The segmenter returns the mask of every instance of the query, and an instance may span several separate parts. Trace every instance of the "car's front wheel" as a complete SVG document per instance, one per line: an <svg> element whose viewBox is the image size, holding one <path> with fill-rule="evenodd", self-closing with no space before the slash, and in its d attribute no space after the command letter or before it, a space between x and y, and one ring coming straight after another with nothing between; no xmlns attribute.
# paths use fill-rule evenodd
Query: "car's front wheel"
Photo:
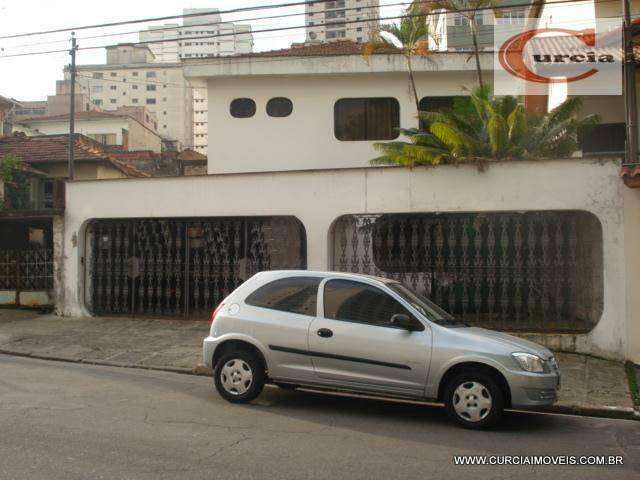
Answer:
<svg viewBox="0 0 640 480"><path fill-rule="evenodd" d="M505 396L498 383L492 376L482 372L474 372L470 371L458 374L449 382L445 392L444 400L448 415L458 424L465 428L476 429L486 428L494 425L502 418L505 402Z"/></svg>
<svg viewBox="0 0 640 480"><path fill-rule="evenodd" d="M228 401L234 403L246 403L256 398L261 392L264 386L266 376L264 367L256 355L251 352L245 351L237 351L227 353L221 356L216 364L214 371L214 380L215 386L219 394Z"/></svg>

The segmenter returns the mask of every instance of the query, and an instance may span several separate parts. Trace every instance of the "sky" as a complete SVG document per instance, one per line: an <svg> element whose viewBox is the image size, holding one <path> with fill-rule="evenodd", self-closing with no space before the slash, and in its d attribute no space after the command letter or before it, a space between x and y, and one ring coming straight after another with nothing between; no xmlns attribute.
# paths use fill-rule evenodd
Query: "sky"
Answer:
<svg viewBox="0 0 640 480"><path fill-rule="evenodd" d="M180 14L183 8L207 8L224 10L269 4L285 3L290 0L76 0L0 0L0 36L37 31L127 20ZM55 93L55 81L62 78L63 67L69 63L69 56L66 52L46 55L6 58L0 58L0 95L21 100L40 100ZM123 34L155 25L160 25L168 22L153 22L105 29L77 31L78 46L83 47L137 41L137 34ZM69 33L52 35L27 37L9 40L0 40L0 55L47 50L69 49ZM283 9L259 10L222 16L224 22L262 16L297 13L302 15L286 18L247 22L253 25L254 30L299 25L304 25L304 5ZM293 42L304 41L304 29L254 34L255 50L267 50L287 47ZM77 64L105 63L105 49L78 51ZM391 16L400 14L401 6L382 7L381 16ZM85 37L103 33L121 33L117 36L98 39L81 39ZM399 0L385 0L381 4L399 3Z"/></svg>

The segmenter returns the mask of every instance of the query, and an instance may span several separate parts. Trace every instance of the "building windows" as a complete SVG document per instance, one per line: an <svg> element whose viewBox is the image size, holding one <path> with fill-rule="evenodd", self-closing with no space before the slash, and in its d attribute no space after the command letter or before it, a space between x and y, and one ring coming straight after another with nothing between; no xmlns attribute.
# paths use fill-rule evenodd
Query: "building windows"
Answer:
<svg viewBox="0 0 640 480"><path fill-rule="evenodd" d="M132 103L136 104L139 103L139 99L137 98L133 98L131 99Z"/></svg>
<svg viewBox="0 0 640 480"><path fill-rule="evenodd" d="M110 76L112 77L116 77L117 76L117 72L110 72Z"/></svg>
<svg viewBox="0 0 640 480"><path fill-rule="evenodd" d="M334 133L337 139L343 141L390 140L399 137L400 117L400 109L399 102L394 98L347 98L338 100L334 106Z"/></svg>
<svg viewBox="0 0 640 480"><path fill-rule="evenodd" d="M138 75L138 72L132 72L131 74L133 75L131 76L138 77L139 73Z"/></svg>
<svg viewBox="0 0 640 480"><path fill-rule="evenodd" d="M96 93L102 93L103 91L103 86L101 85L97 85L93 87L93 92Z"/></svg>
<svg viewBox="0 0 640 480"><path fill-rule="evenodd" d="M156 103L156 99L154 98L147 98L146 100L146 104L149 105L155 105Z"/></svg>
<svg viewBox="0 0 640 480"><path fill-rule="evenodd" d="M230 112L233 117L238 118L248 118L254 116L256 112L256 104L254 100L249 98L237 98L232 101L230 105Z"/></svg>
<svg viewBox="0 0 640 480"><path fill-rule="evenodd" d="M146 90L149 91L156 91L156 85L146 85Z"/></svg>
<svg viewBox="0 0 640 480"><path fill-rule="evenodd" d="M100 99L94 99L93 102L94 105L97 106L101 106L103 103L104 102Z"/></svg>
<svg viewBox="0 0 640 480"><path fill-rule="evenodd" d="M497 25L519 25L524 24L525 14L525 8L510 8L496 11L496 18L495 20Z"/></svg>
<svg viewBox="0 0 640 480"><path fill-rule="evenodd" d="M117 99L113 98L112 98L109 100L111 104L115 104L117 103Z"/></svg>
<svg viewBox="0 0 640 480"><path fill-rule="evenodd" d="M146 78L156 78L156 72L154 71L150 71L146 72Z"/></svg>
<svg viewBox="0 0 640 480"><path fill-rule="evenodd" d="M132 85L132 89L134 90L138 90L139 86L138 88L138 85Z"/></svg>
<svg viewBox="0 0 640 480"><path fill-rule="evenodd" d="M99 72L93 72L92 74L92 78L97 79L103 79L104 77L103 73Z"/></svg>
<svg viewBox="0 0 640 480"><path fill-rule="evenodd" d="M115 85L111 85L110 88L110 90L115 91L117 88L117 86Z"/></svg>
<svg viewBox="0 0 640 480"><path fill-rule="evenodd" d="M419 105L420 111L431 112L441 112L449 110L453 107L455 96L436 96L432 97L424 97L420 100Z"/></svg>
<svg viewBox="0 0 640 480"><path fill-rule="evenodd" d="M293 108L293 104L291 100L287 98L283 97L276 97L269 100L266 107L267 114L272 117L286 117L292 114Z"/></svg>

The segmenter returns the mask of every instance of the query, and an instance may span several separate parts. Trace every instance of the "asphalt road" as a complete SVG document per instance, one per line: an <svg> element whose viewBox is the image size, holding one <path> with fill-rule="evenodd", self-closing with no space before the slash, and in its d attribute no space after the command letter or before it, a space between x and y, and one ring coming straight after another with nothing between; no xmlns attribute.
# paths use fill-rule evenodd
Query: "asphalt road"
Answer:
<svg viewBox="0 0 640 480"><path fill-rule="evenodd" d="M162 479L166 478L247 479L437 479L484 478L624 479L640 477L640 422L515 412L508 413L503 426L492 431L476 432L459 429L448 422L441 408L304 392L288 392L269 386L253 404L240 406L228 404L213 391L210 378L158 372L93 366L0 356L0 479ZM571 455L624 455L625 466L500 466L464 467L452 465L453 454L505 455L560 454Z"/></svg>

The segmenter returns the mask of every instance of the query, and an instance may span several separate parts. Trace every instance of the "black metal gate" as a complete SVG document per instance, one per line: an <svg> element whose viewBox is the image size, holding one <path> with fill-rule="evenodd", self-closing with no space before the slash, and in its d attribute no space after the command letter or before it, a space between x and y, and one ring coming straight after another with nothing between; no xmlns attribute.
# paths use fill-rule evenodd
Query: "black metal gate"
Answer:
<svg viewBox="0 0 640 480"><path fill-rule="evenodd" d="M87 275L85 301L94 314L103 315L178 316L204 318L229 293L249 277L259 271L275 269L306 269L306 236L303 225L294 217L219 217L214 218L98 220L92 222L87 231Z"/></svg>
<svg viewBox="0 0 640 480"><path fill-rule="evenodd" d="M470 324L507 331L582 332L591 330L599 320L603 310L603 254L601 224L593 214L579 211L539 211L535 212L505 212L422 214L344 215L336 221L333 228L333 266L335 270L370 274L396 279L425 295Z"/></svg>

